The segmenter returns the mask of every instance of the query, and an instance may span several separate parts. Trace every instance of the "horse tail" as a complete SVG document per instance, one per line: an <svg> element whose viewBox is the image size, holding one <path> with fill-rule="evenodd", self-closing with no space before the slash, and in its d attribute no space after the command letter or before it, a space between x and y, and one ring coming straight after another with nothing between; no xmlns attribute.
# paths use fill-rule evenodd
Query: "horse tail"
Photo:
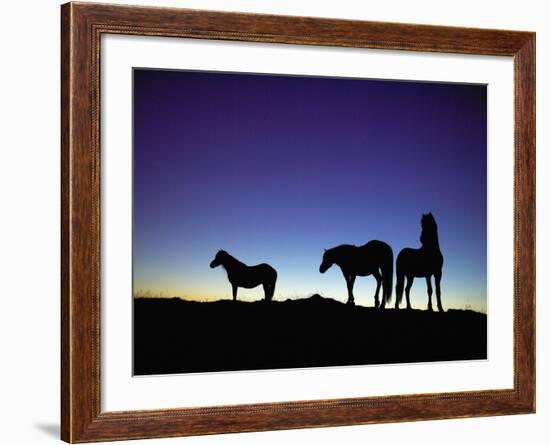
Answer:
<svg viewBox="0 0 550 445"><path fill-rule="evenodd" d="M393 252L389 245L383 257L381 266L383 283L384 290L383 295L383 299L384 303L390 303L392 298L393 276Z"/></svg>
<svg viewBox="0 0 550 445"><path fill-rule="evenodd" d="M274 295L277 277L277 271L273 268L270 265L269 267L271 270L271 276L270 276L268 281L264 283L265 293L265 297L266 301L271 301Z"/></svg>
<svg viewBox="0 0 550 445"><path fill-rule="evenodd" d="M270 300L273 298L275 290L277 278L277 272L274 268L273 270L273 279L271 287L270 296Z"/></svg>
<svg viewBox="0 0 550 445"><path fill-rule="evenodd" d="M405 274L403 273L399 264L399 255L397 260L396 267L396 276L397 280L396 287L396 308L401 303L403 295L404 287Z"/></svg>

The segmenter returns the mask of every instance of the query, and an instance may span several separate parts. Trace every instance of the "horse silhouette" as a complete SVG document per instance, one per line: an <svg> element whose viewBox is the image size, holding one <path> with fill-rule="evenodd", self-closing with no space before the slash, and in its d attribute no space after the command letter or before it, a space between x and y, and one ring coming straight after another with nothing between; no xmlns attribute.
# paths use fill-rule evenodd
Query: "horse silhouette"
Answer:
<svg viewBox="0 0 550 445"><path fill-rule="evenodd" d="M241 287L248 289L263 285L266 301L270 301L273 297L277 278L277 273L275 269L268 264L263 263L253 266L249 266L241 262L223 250L219 250L210 265L211 269L222 265L227 273L228 278L232 286L233 301L236 301L237 297L238 288Z"/></svg>
<svg viewBox="0 0 550 445"><path fill-rule="evenodd" d="M393 252L390 246L382 241L372 240L362 246L346 245L342 245L326 250L325 251L322 262L319 269L320 273L324 273L334 264L339 265L347 285L348 295L347 304L354 305L353 289L355 280L357 276L367 276L372 274L375 278L377 282L376 292L374 297L375 301L375 307L384 308L386 303L391 301L393 273ZM383 295L381 305L379 298L379 293L381 285L383 288Z"/></svg>
<svg viewBox="0 0 550 445"><path fill-rule="evenodd" d="M422 229L420 239L422 245L420 249L406 248L400 251L396 261L396 273L397 277L396 288L396 309L398 309L403 296L404 278L407 277L407 283L405 288L405 292L407 301L407 309L411 309L409 293L415 277L426 277L428 300L428 310L432 311L432 291L431 276L434 275L436 291L438 310L444 312L441 302L441 294L440 283L442 274L443 256L439 246L437 224L432 214L422 214L421 225Z"/></svg>

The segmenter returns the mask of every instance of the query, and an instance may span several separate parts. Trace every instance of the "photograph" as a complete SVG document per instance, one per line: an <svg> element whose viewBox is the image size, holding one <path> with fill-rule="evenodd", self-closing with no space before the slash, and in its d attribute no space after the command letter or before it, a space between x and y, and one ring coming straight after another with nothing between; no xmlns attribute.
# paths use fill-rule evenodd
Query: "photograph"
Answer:
<svg viewBox="0 0 550 445"><path fill-rule="evenodd" d="M194 373L487 360L487 84L233 72L173 70L133 67L133 105L132 249L133 291L133 376Z"/></svg>

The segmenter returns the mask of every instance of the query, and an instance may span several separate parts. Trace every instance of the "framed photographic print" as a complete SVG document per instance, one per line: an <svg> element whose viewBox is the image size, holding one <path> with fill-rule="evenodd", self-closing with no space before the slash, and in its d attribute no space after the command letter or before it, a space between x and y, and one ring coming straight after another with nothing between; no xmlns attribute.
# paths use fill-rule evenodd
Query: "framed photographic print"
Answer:
<svg viewBox="0 0 550 445"><path fill-rule="evenodd" d="M62 438L68 443L525 413L535 411L535 37L534 33L110 5L67 3L62 8Z"/></svg>

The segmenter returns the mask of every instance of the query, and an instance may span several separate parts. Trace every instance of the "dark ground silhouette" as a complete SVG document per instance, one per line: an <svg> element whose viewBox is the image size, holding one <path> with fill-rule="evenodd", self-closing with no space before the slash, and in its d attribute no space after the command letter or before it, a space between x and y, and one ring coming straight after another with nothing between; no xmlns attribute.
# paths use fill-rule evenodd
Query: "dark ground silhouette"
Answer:
<svg viewBox="0 0 550 445"><path fill-rule="evenodd" d="M215 302L194 302L177 299L134 298L134 375L222 371L400 363L480 359L487 358L486 314L451 309L444 313L415 310L383 310L349 305L316 295L305 299L267 302L263 301L249 302L222 300Z"/></svg>

